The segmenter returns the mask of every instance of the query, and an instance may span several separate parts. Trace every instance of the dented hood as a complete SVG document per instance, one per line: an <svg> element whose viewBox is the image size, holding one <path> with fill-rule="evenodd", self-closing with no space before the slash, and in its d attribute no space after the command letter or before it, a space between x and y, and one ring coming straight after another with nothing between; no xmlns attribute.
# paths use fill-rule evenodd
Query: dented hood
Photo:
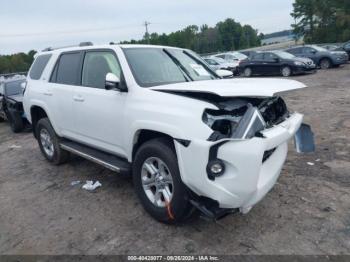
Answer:
<svg viewBox="0 0 350 262"><path fill-rule="evenodd" d="M295 80L269 79L261 79L263 78L247 79L241 78L239 79L234 79L199 81L187 82L167 85L151 87L152 90L184 93L189 92L207 93L214 94L224 97L269 97L273 96L277 93L298 89L306 87L307 86Z"/></svg>

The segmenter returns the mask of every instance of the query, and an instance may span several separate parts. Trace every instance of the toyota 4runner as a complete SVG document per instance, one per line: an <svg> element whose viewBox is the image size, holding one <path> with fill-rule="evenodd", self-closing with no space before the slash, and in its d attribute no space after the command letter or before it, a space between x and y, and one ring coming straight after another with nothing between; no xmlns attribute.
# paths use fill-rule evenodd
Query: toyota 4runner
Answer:
<svg viewBox="0 0 350 262"><path fill-rule="evenodd" d="M77 47L45 50L38 54L29 72L24 97L24 110L33 127L34 135L44 156L49 161L57 165L67 161L70 153L76 154L122 174L132 174L136 192L143 206L155 219L167 223L175 223L183 221L199 211L208 217L216 219L235 212L247 213L254 205L264 197L277 181L286 158L288 141L295 135L302 123L302 114L289 112L284 101L276 93L306 87L300 83L292 80L264 79L221 79L228 72L222 71L213 72L202 59L191 51L172 47L132 45L116 45L94 46L90 44L83 44Z"/></svg>

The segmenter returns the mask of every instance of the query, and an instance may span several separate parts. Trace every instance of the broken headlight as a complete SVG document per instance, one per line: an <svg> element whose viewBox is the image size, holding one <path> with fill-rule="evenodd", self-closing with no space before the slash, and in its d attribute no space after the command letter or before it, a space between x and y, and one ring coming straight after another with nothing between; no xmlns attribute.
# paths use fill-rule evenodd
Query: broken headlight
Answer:
<svg viewBox="0 0 350 262"><path fill-rule="evenodd" d="M240 108L232 111L206 109L203 115L203 122L207 124L214 132L208 139L210 141L216 141L222 139L228 138L237 139L249 139L257 135L257 133L261 131L265 128L266 124L258 109L250 104L248 104Z"/></svg>

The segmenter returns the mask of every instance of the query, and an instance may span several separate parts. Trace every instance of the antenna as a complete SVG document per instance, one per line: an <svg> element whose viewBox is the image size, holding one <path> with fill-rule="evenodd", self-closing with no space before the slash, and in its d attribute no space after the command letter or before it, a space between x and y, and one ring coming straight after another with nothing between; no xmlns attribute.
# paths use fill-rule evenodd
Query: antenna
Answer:
<svg viewBox="0 0 350 262"><path fill-rule="evenodd" d="M145 36L148 44L150 44L149 34L148 29L148 27L151 23L147 21L145 21L144 24L146 31Z"/></svg>

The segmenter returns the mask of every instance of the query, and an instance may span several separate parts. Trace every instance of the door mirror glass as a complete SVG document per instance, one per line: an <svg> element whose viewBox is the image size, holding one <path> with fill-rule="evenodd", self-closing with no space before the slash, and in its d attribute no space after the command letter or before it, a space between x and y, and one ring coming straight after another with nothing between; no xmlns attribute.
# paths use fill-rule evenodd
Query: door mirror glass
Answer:
<svg viewBox="0 0 350 262"><path fill-rule="evenodd" d="M224 78L229 78L233 76L233 73L231 71L227 70L216 70L216 74L221 77Z"/></svg>
<svg viewBox="0 0 350 262"><path fill-rule="evenodd" d="M115 74L111 73L107 73L105 80L105 89L108 90L115 89L119 89L120 80Z"/></svg>
<svg viewBox="0 0 350 262"><path fill-rule="evenodd" d="M279 63L280 61L280 59L276 57L272 59L275 61L273 62Z"/></svg>

